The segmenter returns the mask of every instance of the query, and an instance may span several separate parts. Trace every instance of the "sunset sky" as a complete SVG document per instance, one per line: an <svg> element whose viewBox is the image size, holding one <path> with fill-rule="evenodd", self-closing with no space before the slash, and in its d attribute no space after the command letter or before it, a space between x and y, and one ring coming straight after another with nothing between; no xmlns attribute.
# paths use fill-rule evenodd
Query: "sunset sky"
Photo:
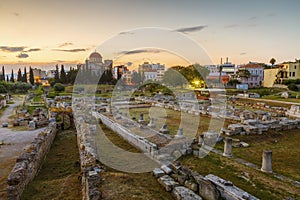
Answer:
<svg viewBox="0 0 300 200"><path fill-rule="evenodd" d="M114 0L110 1L98 0L55 0L51 1L31 0L0 0L0 65L14 64L19 66L30 65L51 66L57 63L83 63L90 53L96 49L101 53L104 59L113 59L116 64L129 63L136 65L144 61L164 63L169 66L191 62L200 62L200 64L211 64L196 58L186 61L181 56L172 54L172 49L190 49L186 52L195 51L181 38L170 40L169 49L155 52L156 46L152 46L153 50L135 51L149 46L136 46L132 49L124 49L128 37L135 37L135 34L131 34L132 30L140 29L144 27L154 27L163 29L166 35L176 33L191 40L203 49L214 64L218 64L221 57L228 57L231 62L238 64L246 63L250 61L264 62L268 63L271 57L276 58L277 62L292 61L296 58L300 59L300 44L299 40L300 30L299 22L300 16L300 0L254 0L250 1L236 0L189 0L185 1L177 0L167 0L163 1L157 0L146 1L140 0ZM114 52L100 45L111 39L123 35L128 35L119 41L118 46L111 47ZM157 39L158 45L165 37L145 33L145 38L150 40ZM120 56L120 52L129 52L134 51L126 55Z"/></svg>

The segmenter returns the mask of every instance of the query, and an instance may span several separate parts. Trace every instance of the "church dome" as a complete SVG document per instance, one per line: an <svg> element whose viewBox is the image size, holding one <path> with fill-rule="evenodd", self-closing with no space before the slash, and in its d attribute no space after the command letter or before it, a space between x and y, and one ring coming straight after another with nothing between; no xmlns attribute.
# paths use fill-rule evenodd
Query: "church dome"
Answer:
<svg viewBox="0 0 300 200"><path fill-rule="evenodd" d="M90 62L98 63L102 63L102 57L99 53L95 51L96 52L91 53L89 57Z"/></svg>

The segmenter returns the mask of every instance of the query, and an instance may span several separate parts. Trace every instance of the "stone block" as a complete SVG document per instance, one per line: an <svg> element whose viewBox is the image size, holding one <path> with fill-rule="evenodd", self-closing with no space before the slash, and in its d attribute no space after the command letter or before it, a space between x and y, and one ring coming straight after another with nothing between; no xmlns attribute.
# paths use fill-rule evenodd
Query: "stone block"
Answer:
<svg viewBox="0 0 300 200"><path fill-rule="evenodd" d="M159 168L155 168L153 171L153 175L157 178L159 178L165 175L164 171Z"/></svg>
<svg viewBox="0 0 300 200"><path fill-rule="evenodd" d="M191 190L187 188L180 186L176 187L175 187L172 193L175 199L178 200L202 200L202 198Z"/></svg>
<svg viewBox="0 0 300 200"><path fill-rule="evenodd" d="M170 174L172 173L172 169L166 166L167 165L162 165L161 168L165 173L169 175Z"/></svg>
<svg viewBox="0 0 300 200"><path fill-rule="evenodd" d="M173 179L169 176L167 175L165 175L163 176L159 178L158 177L158 181L165 189L165 190L169 192L173 190L173 188L174 188L179 185L178 183L173 180L175 179Z"/></svg>

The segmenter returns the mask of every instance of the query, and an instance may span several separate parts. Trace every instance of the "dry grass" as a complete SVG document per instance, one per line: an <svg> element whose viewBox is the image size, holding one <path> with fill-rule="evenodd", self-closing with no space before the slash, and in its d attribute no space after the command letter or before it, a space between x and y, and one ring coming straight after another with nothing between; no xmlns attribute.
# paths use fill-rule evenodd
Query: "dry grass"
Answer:
<svg viewBox="0 0 300 200"><path fill-rule="evenodd" d="M288 197L292 197L296 199L300 198L300 189L293 185L289 183L284 182L270 175L238 163L231 159L229 159L213 153L211 153L205 157L201 159L193 156L187 156L180 158L181 163L198 172L203 175L214 174L224 179L232 181L234 185L238 187L263 200L267 200L272 199L277 200L284 199Z"/></svg>
<svg viewBox="0 0 300 200"><path fill-rule="evenodd" d="M101 181L100 190L102 191L104 199L117 200L128 200L137 199L144 200L163 199L168 200L173 199L170 193L166 192L159 184L152 174L153 173L130 173L122 172L106 167L106 171L101 173L102 183ZM136 153L141 152L129 144L116 134L109 129L103 125L101 125L102 130L104 131L105 135L112 143L121 148L127 151Z"/></svg>
<svg viewBox="0 0 300 200"><path fill-rule="evenodd" d="M43 164L40 172L28 186L24 192L22 196L22 200L41 199L58 199L56 200L65 199L81 199L81 184L77 177L80 175L80 166L73 165L79 162L79 156L76 139L75 130L68 130L57 134L53 144Z"/></svg>

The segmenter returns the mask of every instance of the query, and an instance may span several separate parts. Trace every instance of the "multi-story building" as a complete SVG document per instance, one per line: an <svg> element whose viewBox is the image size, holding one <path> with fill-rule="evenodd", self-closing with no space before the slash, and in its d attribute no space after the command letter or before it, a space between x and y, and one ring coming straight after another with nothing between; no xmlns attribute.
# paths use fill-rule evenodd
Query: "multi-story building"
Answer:
<svg viewBox="0 0 300 200"><path fill-rule="evenodd" d="M154 64L150 64L149 62L145 62L141 65L139 65L138 70L138 72L144 75L144 81L149 80L162 81L165 71L165 65L161 65L160 63Z"/></svg>
<svg viewBox="0 0 300 200"><path fill-rule="evenodd" d="M248 64L240 66L239 69L240 70L245 70L249 71L249 77L241 77L240 80L242 84L248 84L249 87L258 87L262 86L262 85L264 78L264 69L263 64L258 63L254 63L250 62Z"/></svg>
<svg viewBox="0 0 300 200"><path fill-rule="evenodd" d="M281 64L280 64L274 68L264 70L264 81L263 83L264 87L271 87L275 84L282 84L284 80L291 79L300 79L300 60L297 60L296 58L295 62L285 62Z"/></svg>

